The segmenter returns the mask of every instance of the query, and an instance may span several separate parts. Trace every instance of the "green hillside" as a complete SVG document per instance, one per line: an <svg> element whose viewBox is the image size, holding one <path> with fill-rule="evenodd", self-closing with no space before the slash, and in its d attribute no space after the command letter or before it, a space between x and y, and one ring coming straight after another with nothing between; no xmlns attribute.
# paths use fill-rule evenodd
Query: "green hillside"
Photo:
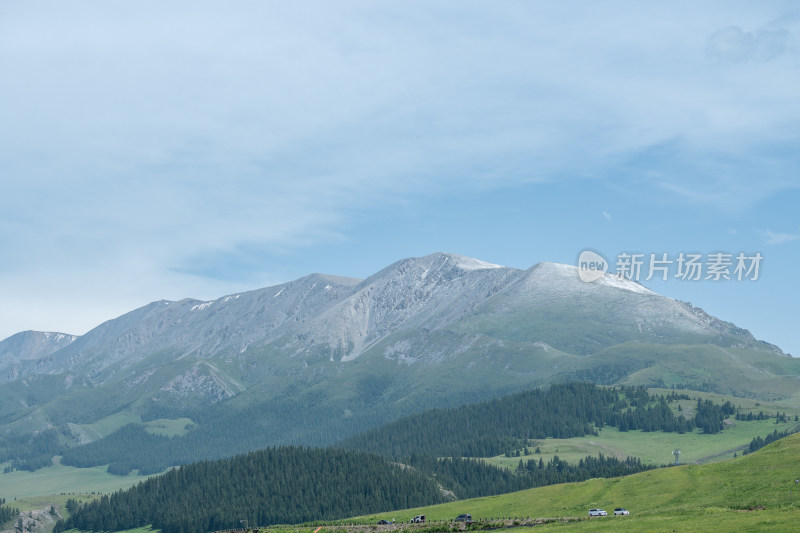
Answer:
<svg viewBox="0 0 800 533"><path fill-rule="evenodd" d="M120 491L83 505L69 500L65 506L71 517L57 523L54 532L59 533L72 528L88 531L115 531L151 525L165 533L190 533L235 528L243 518L253 524L297 523L317 519L333 519L367 511L446 501L434 480L416 469L406 468L374 455L333 449L284 447L263 450L223 460L193 463L152 478L125 491Z"/></svg>
<svg viewBox="0 0 800 533"><path fill-rule="evenodd" d="M570 517L574 519L567 525L548 525L544 527L569 527L576 530L601 531L621 528L633 531L726 531L793 530L799 503L800 485L794 482L800 476L800 435L793 435L746 456L724 462L705 465L689 465L649 471L622 478L602 479L544 487L503 495L465 500L439 505L371 515L354 520L371 523L383 518L405 521L418 514L426 514L432 521L448 520L461 513L468 512L476 519L496 519L500 517L518 517L547 518ZM588 509L598 507L611 511L617 506L626 507L633 514L629 517L610 517L587 520ZM253 516L251 524L257 523L258 517Z"/></svg>
<svg viewBox="0 0 800 533"><path fill-rule="evenodd" d="M749 455L728 461L705 465L689 465L656 470L614 479L595 479L584 482L537 488L511 494L475 499L360 518L369 521L385 518L406 521L418 514L426 514L430 520L449 520L461 513L471 513L474 519L504 517L578 517L586 520L568 525L558 524L536 527L537 531L554 528L581 531L608 531L621 529L633 531L796 531L800 498L800 484L795 482L800 476L800 435L792 435ZM632 516L588 519L588 510L597 507L613 512L614 507L626 507Z"/></svg>
<svg viewBox="0 0 800 533"><path fill-rule="evenodd" d="M535 440L529 447L529 451L539 448L540 452L521 457L501 455L485 459L487 463L510 468L517 468L520 458L524 460L541 458L546 462L557 456L563 460L575 462L589 455L596 456L601 454L621 459L632 456L641 459L644 464L662 465L673 462L672 452L677 448L681 449L681 462L686 463L718 461L740 455L753 438L766 436L776 430L780 432L793 431L799 423L793 421L776 424L774 419L748 422L728 420L728 427L719 433L710 435L697 430L683 434L673 433L634 431L622 432L613 427L606 427L598 430L598 435L592 435L567 439L553 439Z"/></svg>
<svg viewBox="0 0 800 533"><path fill-rule="evenodd" d="M589 455L596 456L600 454L621 459L628 456L639 457L644 463L657 465L671 462L673 448L681 448L683 462L716 461L732 457L757 436L766 436L776 429L780 432L793 429L799 424L794 419L800 412L796 407L695 391L678 391L691 396L690 400L681 399L668 404L677 413L678 406L686 417L693 417L697 397L720 404L730 401L745 414L764 412L772 416L777 412L786 413L789 421L778 423L773 419L748 421L728 420L723 431L709 435L697 430L683 434L675 433L632 431L622 432L610 425L598 429L597 434L567 439L546 438L529 441L530 456L522 456L524 460L541 458L547 463L557 454L563 461L576 462ZM64 492L85 493L96 491L109 492L128 487L143 479L133 474L123 477L107 474L107 463L91 468L76 468L58 464L32 472L20 470L2 473L11 463L1 463L0 468L0 495L23 498L33 496L45 496ZM147 423L147 430L155 439L159 436L179 435L193 424L189 419L166 420L162 419ZM521 458L506 456L501 452L498 456L484 458L488 463L515 469ZM84 426L83 431L104 432L129 420L121 419L106 419L102 425ZM651 395L669 395L672 390L650 389ZM485 431L477 432L472 431L472 435L488 437ZM536 447L540 448L540 454L533 454ZM432 431L428 429L424 433L431 436ZM380 454L389 451L377 449Z"/></svg>
<svg viewBox="0 0 800 533"><path fill-rule="evenodd" d="M450 409L435 409L400 419L342 442L341 446L380 454L403 461L417 453L438 457L467 457L480 458L491 464L514 469L523 461L543 459L546 463L556 456L563 460L577 462L587 456L635 457L650 465L659 466L673 462L672 451L680 447L682 462L708 462L722 460L741 453L754 438L766 436L774 431L791 433L799 427L798 409L789 406L702 392L655 389L600 387L590 384L573 383L556 385ZM716 425L711 429L698 422L698 402L702 402L704 413L713 405L729 407L725 413L714 410Z"/></svg>
<svg viewBox="0 0 800 533"><path fill-rule="evenodd" d="M797 531L800 491L800 435L793 435L746 456L723 462L705 465L689 465L649 471L622 478L602 479L544 487L508 494L363 516L323 525L266 528L266 532L291 531L299 533L354 533L368 531L455 531L462 528L451 526L450 521L460 513L470 513L479 523L468 529L481 529L481 520L490 519L510 525L540 518L555 519L552 523L514 529L523 532L548 530L589 531L710 531L721 532L760 531ZM631 516L588 518L588 509L599 507L611 512L619 506L629 509ZM419 514L425 514L430 522L423 527L399 526ZM346 526L352 523L373 524L380 519L396 520L399 525L383 528L372 526ZM564 524L556 519L571 518Z"/></svg>
<svg viewBox="0 0 800 533"><path fill-rule="evenodd" d="M121 476L109 474L105 466L90 468L76 468L61 465L58 457L53 465L33 472L19 471L8 472L0 475L0 493L3 497L24 499L36 497L51 497L65 493L88 493L92 492L103 493L112 492L130 487L147 478L133 474L126 476Z"/></svg>

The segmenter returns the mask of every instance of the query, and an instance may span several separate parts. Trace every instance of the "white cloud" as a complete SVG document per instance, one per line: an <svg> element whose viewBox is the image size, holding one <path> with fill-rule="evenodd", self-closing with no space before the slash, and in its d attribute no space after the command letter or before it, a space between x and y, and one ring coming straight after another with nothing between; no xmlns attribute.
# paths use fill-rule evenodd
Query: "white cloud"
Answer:
<svg viewBox="0 0 800 533"><path fill-rule="evenodd" d="M778 233L772 231L768 229L762 232L762 233L765 238L765 243L772 245L779 245L788 242L800 239L800 234Z"/></svg>
<svg viewBox="0 0 800 533"><path fill-rule="evenodd" d="M735 62L752 60L757 61L768 61L776 58L786 51L789 33L786 29L759 30L755 32L748 32L737 26L730 26L714 33L709 39L707 46L707 52L712 58L722 61L730 61Z"/></svg>
<svg viewBox="0 0 800 533"><path fill-rule="evenodd" d="M602 211L602 213L603 217L607 220L611 220L612 219L612 215L606 211Z"/></svg>
<svg viewBox="0 0 800 533"><path fill-rule="evenodd" d="M17 301L58 291L99 308L110 296L126 304L146 298L193 296L207 298L238 290L241 285L277 281L273 267L240 257L253 247L276 255L344 238L357 212L396 210L420 196L514 184L590 178L607 180L645 196L686 199L703 208L740 210L796 184L800 74L792 52L797 48L794 21L777 28L763 24L781 14L773 7L606 4L456 3L378 4L361 2L327 3L200 2L143 4L58 2L43 10L20 0L0 6L0 127L0 166L3 170L3 193L0 197L0 290L21 287ZM256 262L226 276L224 261Z"/></svg>

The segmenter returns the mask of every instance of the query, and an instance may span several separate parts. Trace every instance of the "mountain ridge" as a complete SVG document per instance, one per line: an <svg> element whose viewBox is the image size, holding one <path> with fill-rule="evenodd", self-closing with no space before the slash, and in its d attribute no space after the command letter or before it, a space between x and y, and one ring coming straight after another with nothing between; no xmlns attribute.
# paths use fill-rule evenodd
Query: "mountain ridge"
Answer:
<svg viewBox="0 0 800 533"><path fill-rule="evenodd" d="M747 330L709 315L699 308L656 294L637 283L608 276L587 284L579 279L577 267L543 261L524 271L453 254L438 253L398 261L363 279L313 274L286 283L209 300L156 301L105 322L62 346L50 345L46 352L0 356L0 431L15 433L101 423L106 434L130 419L189 418L211 431L229 431L233 423L249 428L241 446L292 443L328 444L366 428L431 407L448 407L566 380L593 381L597 383L694 388L768 399L793 397L800 389L800 364L774 346L755 339Z"/></svg>
<svg viewBox="0 0 800 533"><path fill-rule="evenodd" d="M158 300L128 312L116 318L107 320L83 335L74 335L56 332L27 331L18 333L0 341L0 353L12 353L6 346L9 342L22 335L33 335L46 338L70 338L69 342L62 344L51 350L46 355L53 353L74 342L96 334L98 330L112 326L125 327L125 319L155 308L159 305L182 308L191 303L190 311L201 311L239 298L244 295L262 294L275 290L274 297L282 296L286 289L308 281L329 281L336 284L336 296L340 296L342 288L352 287L354 291L349 294L345 291L345 297L365 288L386 273L419 265L425 267L420 279L426 279L431 271L441 276L443 262L453 270L460 270L466 273L477 270L502 270L520 275L531 274L543 269L560 270L562 274L566 272L571 278L578 279L576 266L550 262L540 262L525 270L502 266L455 254L437 252L426 256L400 260L372 275L364 279L320 273L313 273L296 280L276 285L228 295L212 300L202 300L187 298L175 301L167 300ZM618 277L607 273L605 276L584 286L607 286L644 294L657 296L681 304L690 306L700 314L720 322L724 322L709 316L701 309L688 302L682 302L657 294L637 282ZM25 360L36 358L37 352L25 350L18 357ZM751 335L746 329L740 328L743 335ZM334 286L326 284L325 290L330 290ZM561 285L557 288L562 291L565 287Z"/></svg>

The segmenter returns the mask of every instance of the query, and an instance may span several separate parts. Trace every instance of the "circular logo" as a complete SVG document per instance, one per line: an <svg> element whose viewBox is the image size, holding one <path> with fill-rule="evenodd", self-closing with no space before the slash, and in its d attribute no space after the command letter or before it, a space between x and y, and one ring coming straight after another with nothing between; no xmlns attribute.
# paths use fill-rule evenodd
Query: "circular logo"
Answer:
<svg viewBox="0 0 800 533"><path fill-rule="evenodd" d="M581 281L589 283L603 277L608 269L608 262L602 255L590 250L585 250L580 253L578 260L578 271Z"/></svg>

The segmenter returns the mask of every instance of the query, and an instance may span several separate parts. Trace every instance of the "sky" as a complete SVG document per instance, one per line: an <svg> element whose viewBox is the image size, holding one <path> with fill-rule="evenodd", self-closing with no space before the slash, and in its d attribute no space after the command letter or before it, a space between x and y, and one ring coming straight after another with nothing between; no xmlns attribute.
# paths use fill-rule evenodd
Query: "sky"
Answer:
<svg viewBox="0 0 800 533"><path fill-rule="evenodd" d="M681 253L762 256L757 279L679 279L674 261L667 279L639 280L651 290L701 307L800 357L800 282L800 8L795 1L735 2L371 1L53 1L4 0L0 5L0 340L24 329L82 334L103 322L157 299L212 298L290 281L313 272L364 278L400 259L444 251L523 269L544 260L576 265L582 250L595 250L614 267L622 253L676 259Z"/></svg>

